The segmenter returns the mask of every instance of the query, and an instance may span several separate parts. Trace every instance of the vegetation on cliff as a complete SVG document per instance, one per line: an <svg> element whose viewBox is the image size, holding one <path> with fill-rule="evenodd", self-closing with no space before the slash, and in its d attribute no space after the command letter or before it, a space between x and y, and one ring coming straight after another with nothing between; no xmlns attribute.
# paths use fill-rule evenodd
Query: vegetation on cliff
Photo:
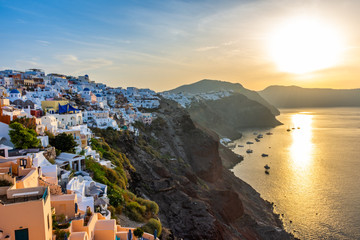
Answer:
<svg viewBox="0 0 360 240"><path fill-rule="evenodd" d="M108 187L108 196L112 207L110 207L111 212L119 214L124 213L132 220L140 222L145 222L157 216L159 209L158 205L154 202L137 196L135 194L128 190L128 172L135 172L135 168L131 164L129 160L124 153L121 152L112 147L110 147L107 141L111 141L112 138L121 139L125 139L131 135L127 132L120 132L109 129L105 130L97 129L93 131L100 136L106 136L106 138L101 137L91 139L91 145L93 149L100 153L101 157L111 161L115 168L113 169L108 168L89 158L86 161L86 169L91 172L94 180L107 185Z"/></svg>

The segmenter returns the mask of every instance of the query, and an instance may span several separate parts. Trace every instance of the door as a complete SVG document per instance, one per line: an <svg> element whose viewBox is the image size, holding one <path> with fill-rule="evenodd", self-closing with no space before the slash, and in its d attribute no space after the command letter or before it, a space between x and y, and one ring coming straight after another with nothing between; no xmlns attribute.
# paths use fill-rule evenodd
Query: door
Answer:
<svg viewBox="0 0 360 240"><path fill-rule="evenodd" d="M15 240L29 240L28 229L21 229L19 230L15 230Z"/></svg>

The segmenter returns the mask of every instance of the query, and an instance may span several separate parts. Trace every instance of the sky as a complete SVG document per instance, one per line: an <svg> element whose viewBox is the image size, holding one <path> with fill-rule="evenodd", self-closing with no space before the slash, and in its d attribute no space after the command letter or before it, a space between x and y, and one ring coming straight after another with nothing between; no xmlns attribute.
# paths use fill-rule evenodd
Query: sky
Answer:
<svg viewBox="0 0 360 240"><path fill-rule="evenodd" d="M0 0L0 69L12 69L23 70L31 68L41 68L47 73L60 73L76 76L88 74L91 79L115 87L119 86L124 87L131 86L149 88L159 91L167 90L204 79L214 79L240 83L246 87L255 90L261 90L270 85L296 85L304 87L345 88L360 88L360 13L360 0L315 0L311 1L281 0L240 0L234 1L200 0L196 1L184 0L151 1L147 0L128 1L72 0L54 1ZM335 65L300 74L281 70L271 54L269 43L276 31L285 23L290 23L295 16L315 18L336 30L336 34L342 38L341 53L337 56Z"/></svg>

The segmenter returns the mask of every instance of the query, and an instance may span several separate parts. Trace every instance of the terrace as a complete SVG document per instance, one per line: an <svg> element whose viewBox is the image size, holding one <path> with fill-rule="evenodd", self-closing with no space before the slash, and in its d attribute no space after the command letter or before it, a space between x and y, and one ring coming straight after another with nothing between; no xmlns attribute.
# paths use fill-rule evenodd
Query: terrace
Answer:
<svg viewBox="0 0 360 240"><path fill-rule="evenodd" d="M0 196L0 204L5 205L9 204L26 202L30 201L34 201L44 199L45 203L49 196L48 188L46 187L38 187L19 189L13 189L10 186L4 195L3 191Z"/></svg>

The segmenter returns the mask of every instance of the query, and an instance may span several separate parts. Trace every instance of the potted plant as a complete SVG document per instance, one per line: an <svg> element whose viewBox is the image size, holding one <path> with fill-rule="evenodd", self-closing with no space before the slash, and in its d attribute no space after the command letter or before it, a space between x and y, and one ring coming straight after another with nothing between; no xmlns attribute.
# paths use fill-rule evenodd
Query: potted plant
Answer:
<svg viewBox="0 0 360 240"><path fill-rule="evenodd" d="M142 239L142 237L144 233L144 231L140 228L136 228L134 231L134 237L135 235L138 239Z"/></svg>

